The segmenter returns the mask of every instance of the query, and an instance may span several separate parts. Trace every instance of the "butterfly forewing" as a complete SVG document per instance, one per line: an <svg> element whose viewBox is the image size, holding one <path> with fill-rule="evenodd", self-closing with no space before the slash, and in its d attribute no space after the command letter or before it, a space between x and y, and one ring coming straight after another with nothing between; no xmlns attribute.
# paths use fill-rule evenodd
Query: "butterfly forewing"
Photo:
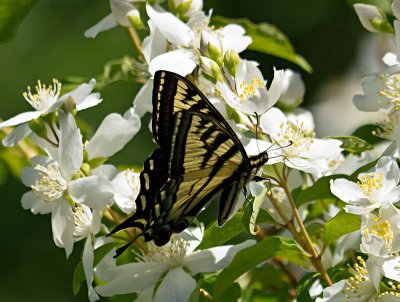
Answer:
<svg viewBox="0 0 400 302"><path fill-rule="evenodd" d="M227 122L196 86L182 76L166 71L157 71L154 78L153 99L153 117L152 128L154 138L160 147L145 161L144 168L140 175L141 189L136 201L136 213L114 229L112 233L125 228L136 227L140 229L146 241L153 240L158 245L162 245L168 242L172 234L180 232L188 226L213 196L220 192L218 222L221 226L229 217L234 210L238 197L254 170L266 161L265 153L255 157L250 160L237 136Z"/></svg>

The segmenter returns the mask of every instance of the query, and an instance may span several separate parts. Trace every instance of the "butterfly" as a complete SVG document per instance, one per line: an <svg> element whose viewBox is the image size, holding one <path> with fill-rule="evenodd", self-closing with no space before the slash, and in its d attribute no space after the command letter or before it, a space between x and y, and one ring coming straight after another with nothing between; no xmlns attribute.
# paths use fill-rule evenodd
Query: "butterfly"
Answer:
<svg viewBox="0 0 400 302"><path fill-rule="evenodd" d="M248 156L242 144L229 124L201 91L189 80L177 74L167 71L157 71L154 76L152 130L154 139L160 146L144 161L144 168L140 175L140 191L135 201L136 205L136 212L130 217L113 229L109 235L124 229L134 227L138 228L145 241L153 241L158 247L167 243L173 233L179 233L189 226L202 209L216 194L220 193L219 200L218 225L223 225L234 211L239 195L249 181L255 178L257 170L268 161L268 153L265 151L255 156ZM117 255L121 254L129 244L117 250Z"/></svg>

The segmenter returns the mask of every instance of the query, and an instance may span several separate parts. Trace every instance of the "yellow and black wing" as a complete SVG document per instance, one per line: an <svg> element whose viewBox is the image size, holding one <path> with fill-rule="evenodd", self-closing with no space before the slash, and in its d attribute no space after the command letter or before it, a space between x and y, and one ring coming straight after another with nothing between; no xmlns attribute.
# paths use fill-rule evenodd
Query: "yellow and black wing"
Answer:
<svg viewBox="0 0 400 302"><path fill-rule="evenodd" d="M255 168L261 165L265 160L261 158L253 159L248 157L241 143L232 129L226 121L194 84L179 75L165 71L160 71L155 74L153 93L153 136L159 146L145 162L140 176L141 186L140 192L136 200L136 212L112 231L112 233L130 227L135 227L139 228L146 241L154 240L156 245L162 245L168 242L172 234L180 232L190 225L193 220L201 210L216 193L221 192L219 206L218 222L221 226L232 213L238 196Z"/></svg>

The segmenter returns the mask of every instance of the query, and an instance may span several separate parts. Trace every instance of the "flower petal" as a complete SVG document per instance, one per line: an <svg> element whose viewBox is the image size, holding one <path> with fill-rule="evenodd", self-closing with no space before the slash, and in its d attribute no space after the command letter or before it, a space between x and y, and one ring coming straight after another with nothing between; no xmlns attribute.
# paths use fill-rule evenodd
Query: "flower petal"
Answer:
<svg viewBox="0 0 400 302"><path fill-rule="evenodd" d="M84 272L88 289L88 294L90 302L91 301L95 301L99 299L99 297L95 291L92 285L93 279L93 266L94 256L91 236L89 236L86 241L85 244L83 252L82 260Z"/></svg>
<svg viewBox="0 0 400 302"><path fill-rule="evenodd" d="M122 116L116 113L111 113L105 117L101 124L92 138L87 145L86 148L90 159L101 157L110 157L122 149L136 134L140 129L141 122L139 116L134 113L128 117Z"/></svg>
<svg viewBox="0 0 400 302"><path fill-rule="evenodd" d="M222 37L223 37L221 43L223 47L224 51L231 50L233 50L239 53L245 50L252 42L252 38L248 36L245 36L245 31L243 27L239 25L235 24L229 24L225 26L221 29Z"/></svg>
<svg viewBox="0 0 400 302"><path fill-rule="evenodd" d="M158 29L168 41L175 45L182 46L189 46L189 44L192 40L192 33L191 29L187 25L172 14L168 12L162 11L156 11L151 5L146 5L146 10L149 17L151 21Z"/></svg>
<svg viewBox="0 0 400 302"><path fill-rule="evenodd" d="M152 98L153 84L153 80L148 80L140 89L138 93L137 93L133 102L134 108L139 117L142 118L144 114L148 112L152 112L152 104L151 100Z"/></svg>
<svg viewBox="0 0 400 302"><path fill-rule="evenodd" d="M60 127L60 144L59 149L60 155L59 160L60 166L60 170L64 178L69 179L78 171L83 161L83 146L80 131L77 126L75 120L71 114L66 114L62 111L59 111Z"/></svg>
<svg viewBox="0 0 400 302"><path fill-rule="evenodd" d="M193 52L183 49L177 49L172 51L162 54L156 57L150 62L149 67L149 71L153 76L157 70L165 70L177 73L180 75L185 76L193 71L196 65L195 58Z"/></svg>
<svg viewBox="0 0 400 302"><path fill-rule="evenodd" d="M276 70L274 67L274 77L269 88L267 96L268 96L268 108L272 107L278 100L283 90L284 76L284 70Z"/></svg>
<svg viewBox="0 0 400 302"><path fill-rule="evenodd" d="M196 281L179 266L174 268L170 268L157 290L154 298L154 302L187 302L196 286Z"/></svg>
<svg viewBox="0 0 400 302"><path fill-rule="evenodd" d="M87 30L85 31L84 36L87 38L94 38L96 37L98 33L108 30L117 26L118 24L114 17L112 13L111 13L105 17L99 22Z"/></svg>
<svg viewBox="0 0 400 302"><path fill-rule="evenodd" d="M336 179L330 181L330 188L333 194L345 202L349 203L353 203L365 200L364 194L363 193L356 183L348 181L349 180L343 179Z"/></svg>
<svg viewBox="0 0 400 302"><path fill-rule="evenodd" d="M167 266L157 263L147 262L149 263L132 263L119 266L111 267L104 272L104 276L106 277L106 285L102 286L98 286L95 288L96 292L103 296L107 296L107 297L120 294L124 294L136 292L141 292L154 287L162 275L168 270Z"/></svg>
<svg viewBox="0 0 400 302"><path fill-rule="evenodd" d="M93 107L97 105L102 102L102 100L99 93L94 93L90 94L86 97L79 103L76 104L76 108L78 112L79 111L92 107Z"/></svg>
<svg viewBox="0 0 400 302"><path fill-rule="evenodd" d="M270 108L266 113L261 116L260 123L266 133L270 135L272 139L279 139L278 134L279 132L280 134L280 125L287 122L287 119L283 113L283 112L276 108Z"/></svg>
<svg viewBox="0 0 400 302"><path fill-rule="evenodd" d="M161 54L166 52L167 48L167 42L166 40L158 28L154 26L154 24L149 19L148 23L150 30L150 35L143 40L143 54L147 63L149 64L155 57Z"/></svg>
<svg viewBox="0 0 400 302"><path fill-rule="evenodd" d="M51 221L52 223L53 237L55 244L59 247L63 247L65 248L67 259L72 252L73 246L73 234L75 226L72 209L68 200L63 197L57 200L54 200L51 202L52 206L52 216Z"/></svg>
<svg viewBox="0 0 400 302"><path fill-rule="evenodd" d="M254 240L249 240L237 245L230 245L217 247L199 251L188 255L184 259L183 266L188 268L191 271L192 275L196 274L200 272L212 272L217 271L228 266L237 252L256 243Z"/></svg>
<svg viewBox="0 0 400 302"><path fill-rule="evenodd" d="M52 209L52 205L51 202L46 202L31 191L25 193L22 197L21 201L22 207L26 210L30 210L34 214L46 214L50 213Z"/></svg>
<svg viewBox="0 0 400 302"><path fill-rule="evenodd" d="M18 142L28 136L31 132L31 131L27 123L23 123L19 125L2 140L2 144L7 147L9 147L16 146Z"/></svg>
<svg viewBox="0 0 400 302"><path fill-rule="evenodd" d="M112 186L110 182L106 177L102 176L88 176L90 177L80 178L70 182L68 192L75 202L87 205L91 208L100 211L104 209L105 205L111 204L111 200L114 195L114 191Z"/></svg>
<svg viewBox="0 0 400 302"><path fill-rule="evenodd" d="M30 121L39 117L42 113L43 112L37 111L31 111L27 112L21 113L1 123L0 124L0 129L2 129L5 127L13 126Z"/></svg>

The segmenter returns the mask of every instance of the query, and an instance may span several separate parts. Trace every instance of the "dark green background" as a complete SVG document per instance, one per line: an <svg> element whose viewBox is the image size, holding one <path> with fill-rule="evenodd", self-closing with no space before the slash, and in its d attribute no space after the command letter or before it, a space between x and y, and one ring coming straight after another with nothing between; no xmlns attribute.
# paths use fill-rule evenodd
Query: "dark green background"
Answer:
<svg viewBox="0 0 400 302"><path fill-rule="evenodd" d="M133 52L133 48L124 29L119 28L100 34L95 40L84 38L83 32L109 13L109 3L105 0L70 0L64 1L40 0L22 23L14 40L0 46L0 117L6 119L30 108L21 96L27 85L34 85L38 78L48 84L52 78L61 79L71 75L89 77L101 73L104 63ZM72 295L72 272L80 256L81 243L77 244L70 259L66 260L64 250L55 246L51 234L50 215L35 215L23 210L20 204L21 195L28 189L9 173L7 179L0 187L0 200L2 204L1 227L2 231L0 257L3 263L0 273L0 295L2 301L86 301L86 287L77 296ZM354 58L357 43L363 31L353 10L345 1L333 0L251 0L241 1L219 0L209 1L205 0L206 9L213 8L215 14L233 18L246 17L255 22L268 22L276 25L288 36L298 52L310 62L314 69L313 75L302 74L307 86L306 105L323 82L343 73ZM130 105L138 88L129 83L118 83L102 91L104 102L98 107L79 113L80 117L96 127L109 112L124 112ZM114 163L136 164L140 166L153 147L146 123L143 131L114 159ZM248 51L241 56L259 61L266 78L270 78L272 67L300 69L285 61Z"/></svg>

